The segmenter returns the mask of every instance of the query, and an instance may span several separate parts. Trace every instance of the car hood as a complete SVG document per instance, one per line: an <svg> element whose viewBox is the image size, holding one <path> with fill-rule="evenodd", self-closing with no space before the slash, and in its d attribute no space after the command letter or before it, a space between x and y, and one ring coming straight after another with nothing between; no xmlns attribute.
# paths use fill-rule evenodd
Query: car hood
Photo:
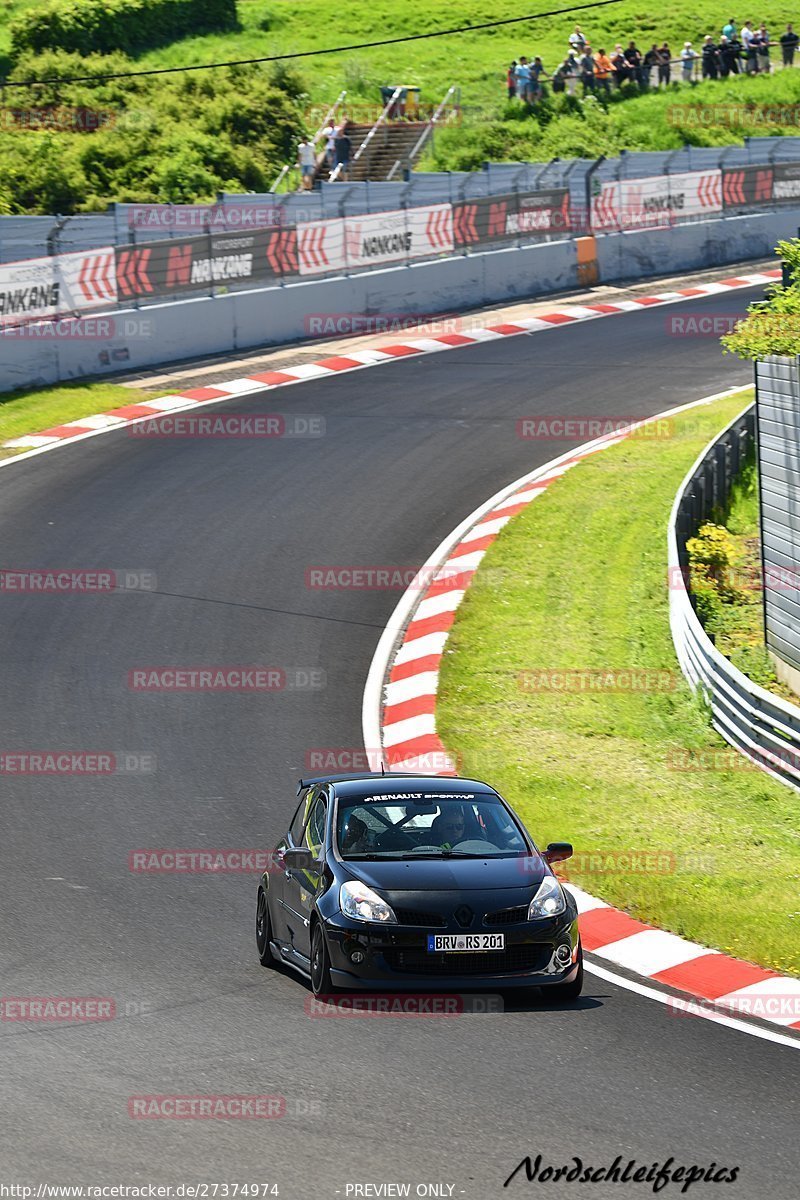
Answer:
<svg viewBox="0 0 800 1200"><path fill-rule="evenodd" d="M478 891L529 888L540 883L545 874L544 862L537 854L524 858L463 858L402 860L394 859L380 862L368 861L350 861L344 865L350 873L371 887L379 890L411 892L418 889L428 891Z"/></svg>

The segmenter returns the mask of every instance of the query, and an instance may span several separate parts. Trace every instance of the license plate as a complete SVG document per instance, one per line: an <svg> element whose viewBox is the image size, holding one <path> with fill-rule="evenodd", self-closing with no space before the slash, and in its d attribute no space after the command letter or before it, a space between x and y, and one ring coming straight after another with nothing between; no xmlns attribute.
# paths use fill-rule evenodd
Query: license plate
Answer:
<svg viewBox="0 0 800 1200"><path fill-rule="evenodd" d="M501 933L488 934L432 935L428 935L427 942L428 952L472 952L505 950L505 935Z"/></svg>

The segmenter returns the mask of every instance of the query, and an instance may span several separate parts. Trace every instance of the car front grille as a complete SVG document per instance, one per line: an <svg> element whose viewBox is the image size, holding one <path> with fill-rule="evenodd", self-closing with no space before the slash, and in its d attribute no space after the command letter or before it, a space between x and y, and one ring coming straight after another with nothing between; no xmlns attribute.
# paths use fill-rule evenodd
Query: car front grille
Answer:
<svg viewBox="0 0 800 1200"><path fill-rule="evenodd" d="M484 924L494 926L520 923L526 921L528 912L528 905L523 905L486 914L484 920Z"/></svg>
<svg viewBox="0 0 800 1200"><path fill-rule="evenodd" d="M550 960L552 953L552 945L527 943L508 947L505 951L444 953L430 953L423 947L388 947L382 951L389 968L397 971L432 976L494 975L528 970L533 971L544 970Z"/></svg>
<svg viewBox="0 0 800 1200"><path fill-rule="evenodd" d="M443 928L446 924L446 918L439 913L395 907L394 909L398 924L429 928Z"/></svg>

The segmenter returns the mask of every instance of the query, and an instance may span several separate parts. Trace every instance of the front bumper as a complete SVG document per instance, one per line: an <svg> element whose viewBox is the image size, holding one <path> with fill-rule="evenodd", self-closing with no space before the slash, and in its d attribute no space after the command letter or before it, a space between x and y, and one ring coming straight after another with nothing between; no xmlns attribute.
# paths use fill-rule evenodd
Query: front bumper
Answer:
<svg viewBox="0 0 800 1200"><path fill-rule="evenodd" d="M577 918L569 913L553 919L505 926L505 950L501 952L447 953L427 953L428 930L399 926L377 926L349 920L340 913L324 922L330 957L332 983L338 988L354 990L419 991L465 991L490 988L502 990L518 987L545 987L572 982L578 973L579 936ZM570 962L562 968L555 960L555 950L560 945L570 945ZM464 933L463 928L436 929L436 933Z"/></svg>

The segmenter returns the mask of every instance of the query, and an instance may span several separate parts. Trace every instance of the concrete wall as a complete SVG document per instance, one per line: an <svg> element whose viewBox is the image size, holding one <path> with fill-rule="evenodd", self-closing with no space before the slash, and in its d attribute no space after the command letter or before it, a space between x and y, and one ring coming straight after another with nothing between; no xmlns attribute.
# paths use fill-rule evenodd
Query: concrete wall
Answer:
<svg viewBox="0 0 800 1200"><path fill-rule="evenodd" d="M75 325L62 322L67 335L48 338L0 334L0 391L143 368L196 357L298 341L307 337L308 314L431 314L451 312L485 303L498 303L578 287L575 242L563 241L476 255L462 256L339 278L305 282L120 311ZM68 336L72 329L90 336Z"/></svg>
<svg viewBox="0 0 800 1200"><path fill-rule="evenodd" d="M326 313L380 314L431 314L451 312L486 304L541 297L580 286L575 240L567 240L518 248L514 247L380 270L344 278L319 280L119 311L80 327L95 336L34 337L0 334L0 392L86 377L147 368L192 358L300 341L308 336L307 315ZM795 235L800 219L800 207L764 214L720 219L668 229L601 235L596 238L598 283L614 283L768 257L779 238Z"/></svg>

